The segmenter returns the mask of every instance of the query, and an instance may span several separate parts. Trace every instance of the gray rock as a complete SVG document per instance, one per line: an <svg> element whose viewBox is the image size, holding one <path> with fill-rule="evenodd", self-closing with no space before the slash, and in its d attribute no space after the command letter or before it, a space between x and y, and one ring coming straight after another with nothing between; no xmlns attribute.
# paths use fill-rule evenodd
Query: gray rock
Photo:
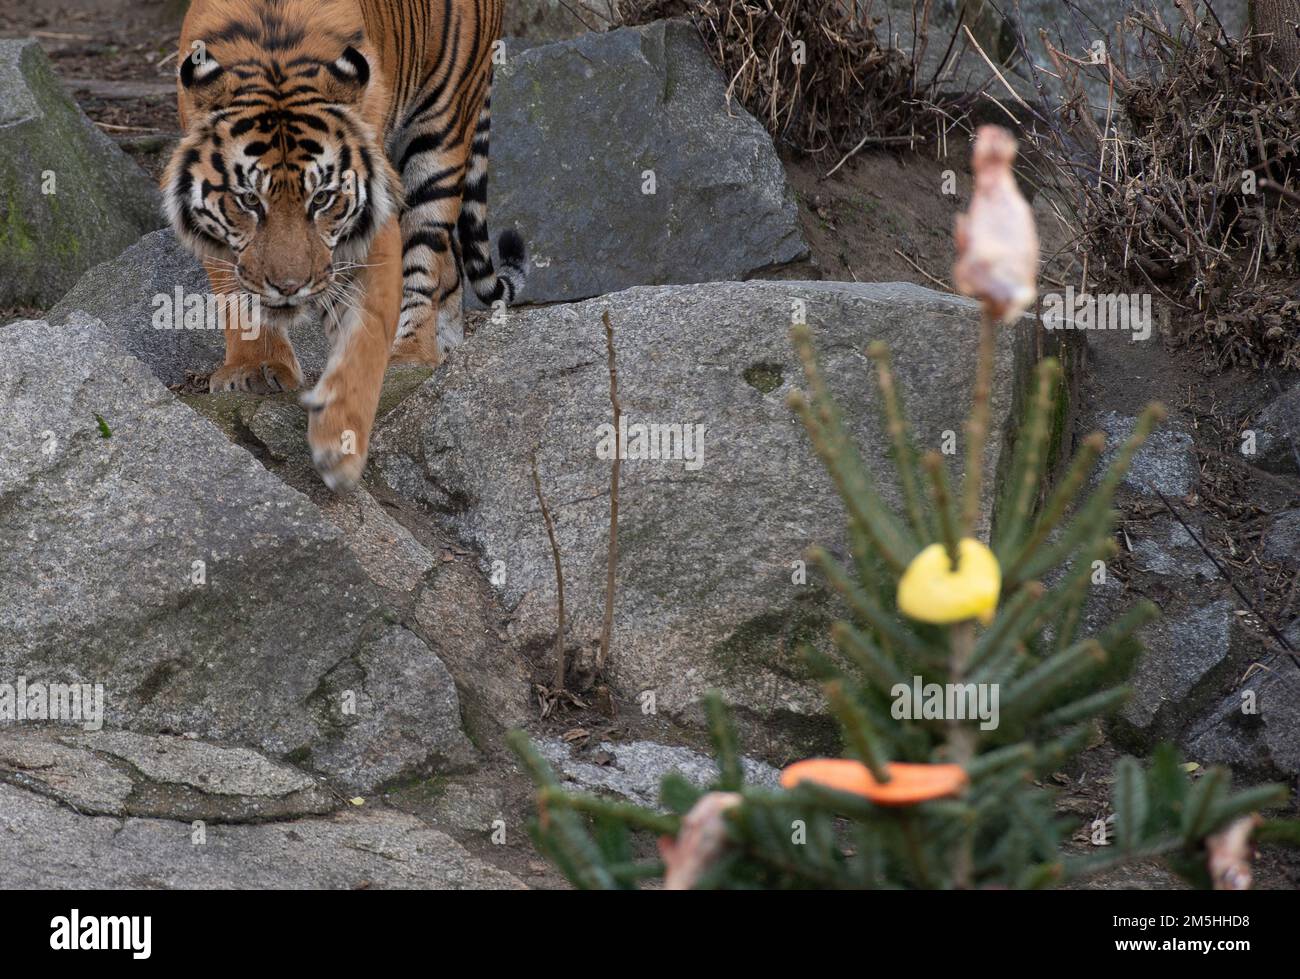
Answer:
<svg viewBox="0 0 1300 979"><path fill-rule="evenodd" d="M767 133L741 106L726 106L726 81L710 61L696 30L685 23L660 21L644 27L584 34L576 39L522 50L512 43L494 78L490 226L498 230L514 225L529 242L531 260L524 300L542 302L587 298L635 285L745 278L765 268L799 260L808 252L799 229L796 203ZM642 193L647 171L654 171L655 193Z"/></svg>
<svg viewBox="0 0 1300 979"><path fill-rule="evenodd" d="M414 625L438 653L456 679L461 698L466 729L476 741L499 733L504 728L521 727L536 717L530 699L530 671L524 658L498 635L496 624L489 618L493 608L491 592L471 558L441 563L419 595L414 608Z"/></svg>
<svg viewBox="0 0 1300 979"><path fill-rule="evenodd" d="M509 635L515 648L537 652L554 643L556 593L551 552L532 486L529 456L537 447L539 473L560 542L572 641L587 649L601 622L605 589L610 463L597 456L600 427L611 419L601 313L608 308L614 325L625 422L705 426L701 463L627 459L622 468L617 602L612 663L617 685L629 696L653 690L658 710L696 720L700 693L719 686L731 702L764 718L802 724L822 703L795 652L799 641L816 637L835 613L813 571L804 585L793 580L808 545L846 546L843 506L784 398L804 377L788 337L794 301L805 303L827 378L870 466L887 474L887 445L865 348L872 339L886 340L895 351L900 384L923 447L941 447L948 432L959 438L969 399L979 317L973 304L911 285L754 282L634 289L588 303L514 312L502 323L483 326L430 382L384 421L372 450L373 468L397 493L426 506L505 574L499 592L512 618ZM1030 362L1027 327L1001 331L993 391L993 431L1003 433ZM994 437L987 454L996 465L1005 443Z"/></svg>
<svg viewBox="0 0 1300 979"><path fill-rule="evenodd" d="M177 288L183 297L206 296L212 291L202 265L178 243L171 229L148 234L118 256L87 271L47 314L51 323L64 323L77 311L102 322L106 332L132 355L143 362L162 383L172 385L184 382L188 372L206 374L223 364L225 338L219 329L156 329L154 314L168 302L174 307ZM328 341L322 328L312 325L291 335L297 357L309 381L319 375L328 356Z"/></svg>
<svg viewBox="0 0 1300 979"><path fill-rule="evenodd" d="M330 817L251 825L208 825L199 836L191 823L156 819L81 816L57 803L10 785L0 785L0 865L5 867L5 884L11 888L80 889L91 885L105 889L521 889L524 885L512 875L476 859L450 837L405 814L370 807L352 808Z"/></svg>
<svg viewBox="0 0 1300 979"><path fill-rule="evenodd" d="M921 59L921 81L927 81L942 69L941 91L989 91L1002 98L1007 91L958 25L969 26L986 55L1003 65L1002 75L1022 96L1031 100L1038 96L1040 84L1049 101L1063 93L1054 78L1055 70L1040 40L1039 30L1046 30L1051 41L1072 57L1087 58L1095 41L1110 39L1112 44L1117 41L1116 26L1133 12L1133 0L1074 0L1068 5L1056 0L1018 0L1013 4L989 0L941 0L934 4L928 28L928 44ZM883 19L877 34L897 38L898 47L910 54L915 46L911 0L888 0L875 6L874 13ZM1215 0L1214 9L1231 35L1240 37L1246 26L1246 0ZM1138 38L1130 30L1122 36L1122 54L1111 48L1107 51L1133 76L1141 70ZM1101 70L1085 76L1093 107L1103 113L1109 93ZM1153 0L1166 25L1175 28L1184 21L1173 0ZM1016 55L1018 36L1022 36L1038 70L1034 76ZM1204 4L1197 4L1198 12L1204 17ZM949 51L949 40L957 36Z"/></svg>
<svg viewBox="0 0 1300 979"><path fill-rule="evenodd" d="M141 363L111 344L98 324L71 323L62 328L29 321L0 329L0 431L0 545L7 559L0 573L0 676L104 685L106 726L146 732L195 732L207 738L240 742L364 787L470 763L474 753L460 730L456 691L443 663L415 636L393 620L339 532L300 494L288 488L162 387Z"/></svg>
<svg viewBox="0 0 1300 979"><path fill-rule="evenodd" d="M406 528L395 520L364 488L359 488L347 497L332 496L319 502L323 515L343 531L350 548L373 582L391 592L412 593L419 587L425 575L435 567L435 557Z"/></svg>
<svg viewBox="0 0 1300 979"><path fill-rule="evenodd" d="M490 833L496 820L505 818L507 807L506 792L502 786L450 780L432 807L434 817L440 825L446 824L459 831L475 833Z"/></svg>
<svg viewBox="0 0 1300 979"><path fill-rule="evenodd" d="M387 512L363 486L343 498L326 489L312 468L307 441L307 415L295 394L264 396L233 393L185 396L185 403L218 424L237 445L251 441L277 476L307 496L328 521L344 532L346 542L372 581L391 595L411 594L420 586L424 575L436 565L433 554Z"/></svg>
<svg viewBox="0 0 1300 979"><path fill-rule="evenodd" d="M1161 516L1151 520L1144 528L1146 536L1134 536L1132 550L1135 564L1139 570L1165 577L1216 579L1219 575L1212 561L1208 558L1182 524L1170 517Z"/></svg>
<svg viewBox="0 0 1300 979"><path fill-rule="evenodd" d="M34 40L0 39L0 305L50 305L87 269L118 254L142 234L163 224L158 193L145 173L86 117L60 84L39 44Z"/></svg>
<svg viewBox="0 0 1300 979"><path fill-rule="evenodd" d="M56 799L79 812L108 815L123 815L136 784L129 774L106 757L64 743L59 732L25 729L0 729L0 781L8 782Z"/></svg>
<svg viewBox="0 0 1300 979"><path fill-rule="evenodd" d="M335 707L354 699L353 713L338 717L343 729L311 746L311 764L342 779L346 784L364 787L401 777L406 779L439 770L463 770L474 758L474 751L462 732L456 684L445 666L422 640L404 627L392 627L362 645L355 655L337 663L321 681L313 696L318 711L333 712Z"/></svg>
<svg viewBox="0 0 1300 979"><path fill-rule="evenodd" d="M292 393L279 395L273 398L255 395L239 395L231 393L218 393L206 396L198 395L186 401L206 416L210 413L197 406L196 402L220 403L233 396L241 420L246 418L247 436L257 441L272 459L281 462L291 461L308 462L311 457L307 448L307 413Z"/></svg>
<svg viewBox="0 0 1300 979"><path fill-rule="evenodd" d="M1247 460L1266 470L1278 473L1294 475L1300 474L1300 384L1297 384L1274 399L1259 413L1249 427L1255 434L1255 456Z"/></svg>
<svg viewBox="0 0 1300 979"><path fill-rule="evenodd" d="M1269 525L1262 536L1262 548L1266 556L1292 566L1300 566L1300 508L1279 514Z"/></svg>
<svg viewBox="0 0 1300 979"><path fill-rule="evenodd" d="M1190 596L1180 583L1172 596L1162 597L1157 582L1155 598L1161 608L1161 616L1137 633L1145 649L1128 681L1133 693L1114 720L1113 731L1121 742L1134 750L1148 750L1156 741L1172 739L1196 722L1243 666L1248 657L1247 636L1237 620L1235 597L1226 583L1216 582L1203 585ZM1095 636L1133 605L1139 596L1112 579L1094 587L1084 609L1083 634Z"/></svg>
<svg viewBox="0 0 1300 979"><path fill-rule="evenodd" d="M645 741L600 743L595 750L613 757L606 765L574 757L568 744L558 738L534 742L540 754L561 774L585 789L612 792L644 806L658 806L661 781L664 776L674 771L702 788L719 778L719 767L713 759L691 749ZM747 784L777 787L780 774L776 768L751 758L741 758Z"/></svg>
<svg viewBox="0 0 1300 979"><path fill-rule="evenodd" d="M1151 487L1174 500L1190 494L1199 483L1199 473L1192 435L1179 429L1177 419L1171 416L1170 420L1155 429L1134 457L1122 485L1144 495L1153 495ZM1096 480L1109 467L1120 447L1132 435L1137 419L1114 412L1105 412L1097 422L1107 438L1107 450L1096 472Z"/></svg>
<svg viewBox="0 0 1300 979"><path fill-rule="evenodd" d="M1134 694L1121 710L1120 721L1137 741L1148 742L1169 737L1187 723L1199 706L1219 688L1234 664L1231 658L1235 603L1226 597L1210 602L1203 596L1199 596L1184 608L1171 610L1142 630L1140 635L1146 650L1130 681Z"/></svg>
<svg viewBox="0 0 1300 979"><path fill-rule="evenodd" d="M1269 657L1269 667L1254 670L1211 710L1206 711L1204 717L1182 740L1190 757L1205 764L1218 763L1230 765L1235 770L1270 778L1293 778L1300 773L1300 671L1290 657Z"/></svg>
<svg viewBox="0 0 1300 979"><path fill-rule="evenodd" d="M186 821L247 822L327 813L338 807L334 796L309 775L246 748L221 747L190 738L107 731L71 735L51 727L0 729L0 779L55 799L84 814L122 816L156 816Z"/></svg>
<svg viewBox="0 0 1300 979"><path fill-rule="evenodd" d="M498 638L500 613L495 609L491 590L468 554L453 560L432 541L423 541L395 517L396 505L381 505L364 485L343 498L326 489L312 468L306 444L306 414L293 395L263 396L224 394L182 396L185 402L218 425L232 441L255 452L273 474L303 494L319 509L323 517L342 531L344 541L391 608L433 649L455 678L467 733L479 741L499 735L503 727L519 726L531 719L529 673L523 658ZM398 376L390 378L384 392L405 382ZM423 533L425 521L411 521Z"/></svg>

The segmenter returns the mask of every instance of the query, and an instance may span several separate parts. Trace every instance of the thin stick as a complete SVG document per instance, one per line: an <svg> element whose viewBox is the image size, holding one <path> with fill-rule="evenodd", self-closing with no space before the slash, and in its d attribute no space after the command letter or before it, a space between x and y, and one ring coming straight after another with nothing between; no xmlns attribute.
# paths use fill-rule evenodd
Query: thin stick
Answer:
<svg viewBox="0 0 1300 979"><path fill-rule="evenodd" d="M605 605L600 645L596 663L597 672L603 672L609 654L612 637L618 542L618 518L621 453L615 452L612 465L610 497L610 522ZM617 372L613 331L609 313L606 309L602 316L605 332L614 433L619 433L622 412L617 389Z"/></svg>
<svg viewBox="0 0 1300 979"><path fill-rule="evenodd" d="M560 553L555 534L552 519L543 494L537 464L537 451L535 447L530 456L532 481L551 547L556 576L558 599L558 622L556 642L556 666L555 689L552 693L556 693L565 689L566 668L564 643L565 639L565 617L564 583Z"/></svg>
<svg viewBox="0 0 1300 979"><path fill-rule="evenodd" d="M961 28L964 24L967 9L963 3L960 10L958 21L950 38L949 43L944 55L934 73L930 79L920 91L926 92L931 91L943 72L947 70Z"/></svg>
<svg viewBox="0 0 1300 979"><path fill-rule="evenodd" d="M1035 116L1039 115L1009 83L1003 74L993 63L975 38L968 25L963 25L962 29L973 47L1007 91L1021 106L1028 110Z"/></svg>
<svg viewBox="0 0 1300 979"><path fill-rule="evenodd" d="M949 292L953 292L952 286L936 277L930 273L899 249L895 248L894 253L908 263L913 269L944 290Z"/></svg>
<svg viewBox="0 0 1300 979"><path fill-rule="evenodd" d="M112 131L130 132L151 133L158 133L162 131L156 128L114 124L97 121L96 124L104 129Z"/></svg>
<svg viewBox="0 0 1300 979"><path fill-rule="evenodd" d="M862 138L833 168L824 175L823 179L829 178L853 156L869 144L875 146L912 144L916 141L914 137L909 135L885 136L877 136L867 135Z"/></svg>

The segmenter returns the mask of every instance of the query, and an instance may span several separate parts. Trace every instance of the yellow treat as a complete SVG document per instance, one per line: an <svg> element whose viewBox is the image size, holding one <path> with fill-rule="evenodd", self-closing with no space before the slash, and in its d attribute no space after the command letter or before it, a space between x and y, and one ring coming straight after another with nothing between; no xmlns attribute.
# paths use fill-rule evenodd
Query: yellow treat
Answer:
<svg viewBox="0 0 1300 979"><path fill-rule="evenodd" d="M989 548L977 540L966 538L959 542L959 566L954 570L945 546L939 543L928 546L915 557L900 580L897 597L899 609L912 619L934 624L950 624L976 618L986 625L993 620L1001 589L1001 574L997 559Z"/></svg>

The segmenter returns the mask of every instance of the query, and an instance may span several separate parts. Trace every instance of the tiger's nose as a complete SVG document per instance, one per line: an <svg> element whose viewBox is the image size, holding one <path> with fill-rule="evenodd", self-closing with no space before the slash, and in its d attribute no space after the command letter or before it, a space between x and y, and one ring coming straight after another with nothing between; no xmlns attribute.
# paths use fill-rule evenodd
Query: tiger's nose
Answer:
<svg viewBox="0 0 1300 979"><path fill-rule="evenodd" d="M268 278L266 283L282 295L287 297L295 295L302 287L305 283L305 279L293 278L285 278L275 281Z"/></svg>

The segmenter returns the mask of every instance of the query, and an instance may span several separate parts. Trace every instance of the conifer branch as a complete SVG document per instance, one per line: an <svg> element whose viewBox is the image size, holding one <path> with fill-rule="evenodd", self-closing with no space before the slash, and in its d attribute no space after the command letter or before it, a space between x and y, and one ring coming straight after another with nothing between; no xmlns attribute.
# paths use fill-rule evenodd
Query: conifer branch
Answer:
<svg viewBox="0 0 1300 979"><path fill-rule="evenodd" d="M554 693L564 691L566 680L565 625L566 619L565 608L564 581L560 553L550 512L543 494L537 463L537 451L535 447L530 455L532 483L541 512L549 541L553 559L557 588L557 630L555 656Z"/></svg>

